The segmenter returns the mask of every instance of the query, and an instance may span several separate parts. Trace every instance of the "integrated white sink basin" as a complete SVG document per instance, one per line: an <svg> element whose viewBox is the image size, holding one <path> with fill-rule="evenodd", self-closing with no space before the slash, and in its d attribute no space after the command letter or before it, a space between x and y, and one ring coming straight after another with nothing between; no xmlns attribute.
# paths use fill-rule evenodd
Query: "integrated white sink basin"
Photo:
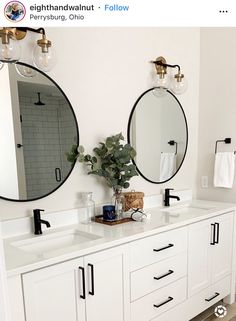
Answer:
<svg viewBox="0 0 236 321"><path fill-rule="evenodd" d="M74 229L64 231L52 233L46 235L42 235L18 241L12 242L11 245L19 249L30 253L37 254L43 254L57 250L63 249L71 247L100 238L100 236L85 232Z"/></svg>
<svg viewBox="0 0 236 321"><path fill-rule="evenodd" d="M195 203L191 204L192 203L188 204L176 205L175 206L163 209L162 210L163 212L168 213L173 215L188 214L186 213L193 214L191 215L197 214L197 215L206 213L206 212L215 208L214 206L209 206L194 204Z"/></svg>

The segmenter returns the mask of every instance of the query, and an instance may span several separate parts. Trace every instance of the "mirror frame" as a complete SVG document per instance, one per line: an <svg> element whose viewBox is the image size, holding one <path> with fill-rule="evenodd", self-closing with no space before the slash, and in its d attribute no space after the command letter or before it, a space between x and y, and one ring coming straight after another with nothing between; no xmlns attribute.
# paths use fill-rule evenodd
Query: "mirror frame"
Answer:
<svg viewBox="0 0 236 321"><path fill-rule="evenodd" d="M186 146L184 151L183 158L178 168L174 174L168 179L164 181L159 182L153 181L145 176L139 169L134 159L132 159L133 164L136 166L136 169L140 176L149 182L155 184L163 184L165 183L174 177L178 172L182 166L183 163L186 156L188 144L188 128L187 119L185 113L181 104L177 98L171 91L167 90L166 91L170 94L170 96L171 94L178 104L183 114L186 128ZM131 127L132 117L139 102L145 94L157 88L158 87L152 87L141 94L136 101L131 111L128 122L127 135L127 139L128 143L132 146L131 141L131 136L130 131L131 133Z"/></svg>
<svg viewBox="0 0 236 321"><path fill-rule="evenodd" d="M28 67L34 69L35 71L40 73L53 83L62 94L67 102L70 109L73 115L75 121L77 136L77 148L79 145L79 128L77 118L72 106L68 98L65 93L57 83L52 78L42 71L31 65L21 62L12 63ZM72 164L70 171L69 172L63 181L55 188L49 192L39 197L30 199L24 199L20 200L8 198L0 195L0 199L9 201L18 202L30 202L38 200L46 197L53 193L63 185L67 180L75 167L76 161ZM12 64L11 62L3 62L6 63ZM24 78L24 76L21 77Z"/></svg>

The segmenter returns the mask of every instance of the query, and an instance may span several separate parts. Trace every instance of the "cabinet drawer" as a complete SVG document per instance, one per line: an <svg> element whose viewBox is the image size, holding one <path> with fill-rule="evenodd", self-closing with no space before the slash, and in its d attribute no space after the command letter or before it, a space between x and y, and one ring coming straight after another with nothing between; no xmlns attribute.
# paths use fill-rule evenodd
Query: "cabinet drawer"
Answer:
<svg viewBox="0 0 236 321"><path fill-rule="evenodd" d="M187 274L187 256L186 251L175 256L157 263L151 265L131 273L131 301L133 301L166 285L183 277Z"/></svg>
<svg viewBox="0 0 236 321"><path fill-rule="evenodd" d="M188 308L189 316L188 314L189 319L194 317L200 313L207 309L228 295L229 295L230 291L230 277L227 277L202 291L196 295L192 296L188 301L189 310Z"/></svg>
<svg viewBox="0 0 236 321"><path fill-rule="evenodd" d="M179 280L144 297L131 303L131 321L145 321L150 320L156 317L160 314L165 312L186 299L186 277Z"/></svg>
<svg viewBox="0 0 236 321"><path fill-rule="evenodd" d="M170 231L153 236L148 237L131 243L130 254L130 263L131 271L133 271L143 267L160 261L175 255L186 250L187 248L187 230L186 227Z"/></svg>
<svg viewBox="0 0 236 321"><path fill-rule="evenodd" d="M186 301L184 301L173 308L155 318L150 321L189 321L189 319L186 315L186 312L185 312L188 308L186 304Z"/></svg>

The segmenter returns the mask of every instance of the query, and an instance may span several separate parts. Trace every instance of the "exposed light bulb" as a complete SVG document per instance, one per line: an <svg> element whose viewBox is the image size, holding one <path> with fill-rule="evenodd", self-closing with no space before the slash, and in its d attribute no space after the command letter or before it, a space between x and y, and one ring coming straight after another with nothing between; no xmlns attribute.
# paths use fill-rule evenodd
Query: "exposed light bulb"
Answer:
<svg viewBox="0 0 236 321"><path fill-rule="evenodd" d="M20 58L21 49L17 41L10 39L9 39L8 43L2 43L4 42L0 41L0 60L3 61L18 61Z"/></svg>
<svg viewBox="0 0 236 321"><path fill-rule="evenodd" d="M15 68L16 70L19 75L27 78L31 78L36 76L37 74L36 70L27 66L19 64L15 64Z"/></svg>
<svg viewBox="0 0 236 321"><path fill-rule="evenodd" d="M42 39L38 40L33 53L33 59L35 66L42 70L46 72L50 71L54 66L56 62L56 56L54 50L51 45L51 41L47 40L45 34L44 36L43 34Z"/></svg>
<svg viewBox="0 0 236 321"><path fill-rule="evenodd" d="M170 84L170 78L169 74L165 73L167 74L158 74L155 80L155 87L159 88L168 89Z"/></svg>
<svg viewBox="0 0 236 321"><path fill-rule="evenodd" d="M172 90L174 94L183 94L187 89L187 83L186 79L183 74L179 73L176 75L175 75L171 82L171 90Z"/></svg>
<svg viewBox="0 0 236 321"><path fill-rule="evenodd" d="M5 44L3 44L2 47L2 54L4 59L9 60L11 59L11 49L9 45Z"/></svg>

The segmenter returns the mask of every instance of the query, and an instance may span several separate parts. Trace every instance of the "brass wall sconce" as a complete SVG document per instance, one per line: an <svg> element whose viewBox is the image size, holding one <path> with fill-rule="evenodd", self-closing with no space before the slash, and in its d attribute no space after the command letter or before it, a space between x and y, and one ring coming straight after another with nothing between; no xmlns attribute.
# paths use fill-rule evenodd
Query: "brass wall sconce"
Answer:
<svg viewBox="0 0 236 321"><path fill-rule="evenodd" d="M21 49L19 41L25 38L27 32L33 32L41 35L41 39L37 40L33 52L33 62L35 66L45 72L50 71L55 64L55 55L52 49L52 45L51 41L46 38L46 34L44 28L35 29L27 27L22 27L12 28L5 27L0 30L0 68L2 67L4 62L10 62L14 63L20 60L21 54Z"/></svg>
<svg viewBox="0 0 236 321"><path fill-rule="evenodd" d="M185 76L181 72L180 66L176 64L174 65L167 64L166 60L164 57L160 56L155 61L151 61L155 66L157 77L155 87L161 90L166 90L170 89L173 93L177 94L181 94L185 92L187 88L187 82ZM168 68L172 68L173 69L177 68L177 73L173 76L171 78L171 76L168 72Z"/></svg>

